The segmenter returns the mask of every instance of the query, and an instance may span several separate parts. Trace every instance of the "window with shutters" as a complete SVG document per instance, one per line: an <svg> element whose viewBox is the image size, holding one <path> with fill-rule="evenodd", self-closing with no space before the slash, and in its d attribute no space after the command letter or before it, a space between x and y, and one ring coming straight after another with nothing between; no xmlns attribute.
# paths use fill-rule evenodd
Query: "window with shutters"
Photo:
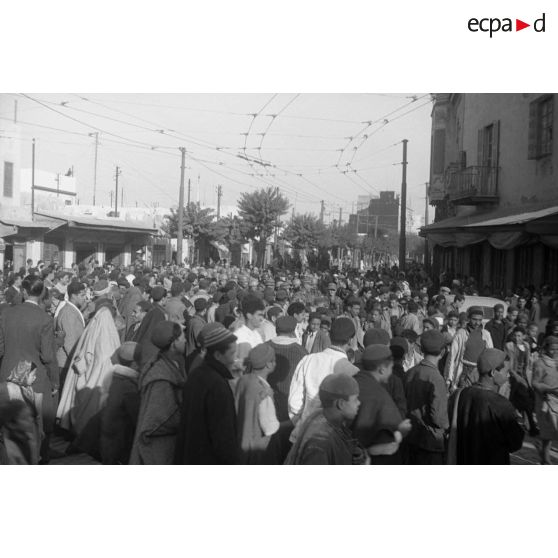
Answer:
<svg viewBox="0 0 558 558"><path fill-rule="evenodd" d="M553 142L554 99L552 95L547 95L537 99L530 104L529 123L529 136L528 159L538 159L552 154Z"/></svg>
<svg viewBox="0 0 558 558"><path fill-rule="evenodd" d="M9 198L13 197L13 163L9 162L4 162L4 174L3 189L3 193L4 197L9 197Z"/></svg>
<svg viewBox="0 0 558 558"><path fill-rule="evenodd" d="M434 131L433 144L433 151L432 174L443 174L445 169L445 129L439 129Z"/></svg>

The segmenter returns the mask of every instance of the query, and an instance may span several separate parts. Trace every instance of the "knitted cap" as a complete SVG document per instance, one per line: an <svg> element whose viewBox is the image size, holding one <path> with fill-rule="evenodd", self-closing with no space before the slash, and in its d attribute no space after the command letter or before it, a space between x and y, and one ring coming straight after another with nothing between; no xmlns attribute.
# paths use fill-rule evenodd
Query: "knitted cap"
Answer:
<svg viewBox="0 0 558 558"><path fill-rule="evenodd" d="M218 322L214 322L204 326L201 331L199 337L199 341L202 347L207 348L218 345L224 342L231 342L236 341L237 338L222 324Z"/></svg>

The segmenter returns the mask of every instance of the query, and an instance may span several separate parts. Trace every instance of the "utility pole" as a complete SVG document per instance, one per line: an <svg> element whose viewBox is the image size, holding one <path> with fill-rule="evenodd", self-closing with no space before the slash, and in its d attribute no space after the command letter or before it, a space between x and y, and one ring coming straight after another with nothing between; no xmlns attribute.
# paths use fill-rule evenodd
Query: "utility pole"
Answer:
<svg viewBox="0 0 558 558"><path fill-rule="evenodd" d="M323 225L324 219L325 205L325 201L323 200L321 200L320 221Z"/></svg>
<svg viewBox="0 0 558 558"><path fill-rule="evenodd" d="M184 197L184 185L185 163L185 147L180 148L181 154L181 169L179 193L178 216L177 246L177 264L182 266L183 260L183 231Z"/></svg>
<svg viewBox="0 0 558 558"><path fill-rule="evenodd" d="M119 176L121 173L121 171L117 165L116 169L115 182L116 180L115 193L115 217L118 217L118 182Z"/></svg>
<svg viewBox="0 0 558 558"><path fill-rule="evenodd" d="M220 217L221 209L221 199L223 194L222 193L222 187L223 186L219 185L217 187L217 219L221 218Z"/></svg>
<svg viewBox="0 0 558 558"><path fill-rule="evenodd" d="M378 221L379 217L377 214L375 217L375 238L377 238L378 228Z"/></svg>
<svg viewBox="0 0 558 558"><path fill-rule="evenodd" d="M340 207L339 210L339 219L338 223L340 229L342 225L342 207Z"/></svg>
<svg viewBox="0 0 558 558"><path fill-rule="evenodd" d="M402 178L400 205L400 228L399 251L399 271L405 271L406 247L406 204L407 186L406 182L407 162L407 147L408 139L402 140L403 145Z"/></svg>
<svg viewBox="0 0 558 558"><path fill-rule="evenodd" d="M187 202L188 208L191 202L191 181L189 177L188 182L188 187Z"/></svg>
<svg viewBox="0 0 558 558"><path fill-rule="evenodd" d="M429 184L427 181L425 184L425 218L424 227L428 226L429 214ZM430 266L430 260L428 239L425 235L424 253L425 253L424 259L425 268L428 273Z"/></svg>
<svg viewBox="0 0 558 558"><path fill-rule="evenodd" d="M96 196L97 174L98 151L99 141L98 143L99 132L95 132L93 133L89 133L89 137L95 137L95 147L94 168L94 172L93 195L93 205L96 206ZM111 202L111 208L112 206L112 200Z"/></svg>
<svg viewBox="0 0 558 558"><path fill-rule="evenodd" d="M31 190L31 197L32 215L32 219L34 222L35 204L35 138L33 138L32 143L32 167Z"/></svg>
<svg viewBox="0 0 558 558"><path fill-rule="evenodd" d="M57 173L57 179L56 177L57 187L57 197L59 197L60 185L60 173Z"/></svg>

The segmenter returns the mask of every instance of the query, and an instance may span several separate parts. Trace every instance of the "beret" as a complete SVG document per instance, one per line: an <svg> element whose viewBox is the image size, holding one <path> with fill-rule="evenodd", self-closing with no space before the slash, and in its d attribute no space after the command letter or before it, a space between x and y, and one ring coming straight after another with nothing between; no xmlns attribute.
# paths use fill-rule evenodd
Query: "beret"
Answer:
<svg viewBox="0 0 558 558"><path fill-rule="evenodd" d="M328 290L337 290L337 285L334 283L329 283L327 289Z"/></svg>
<svg viewBox="0 0 558 558"><path fill-rule="evenodd" d="M366 331L363 342L365 347L371 345L375 345L379 344L388 346L390 342L390 337L388 332L384 329L376 328L371 328Z"/></svg>
<svg viewBox="0 0 558 558"><path fill-rule="evenodd" d="M224 342L231 342L236 341L237 338L222 324L218 322L214 322L204 326L199 335L199 341L202 347L207 348L218 345Z"/></svg>
<svg viewBox="0 0 558 558"><path fill-rule="evenodd" d="M323 405L324 401L335 399L348 399L350 396L359 394L359 388L358 384L354 378L346 374L330 374L324 378L319 387L319 396Z"/></svg>
<svg viewBox="0 0 558 558"><path fill-rule="evenodd" d="M282 316L277 319L276 324L276 330L278 334L283 333L290 333L294 332L296 327L297 323L296 319L292 316Z"/></svg>
<svg viewBox="0 0 558 558"><path fill-rule="evenodd" d="M437 355L441 353L446 344L446 340L441 332L436 329L425 331L421 336L420 341L421 347L425 353Z"/></svg>
<svg viewBox="0 0 558 558"><path fill-rule="evenodd" d="M171 345L177 338L175 332L175 322L164 320L156 324L153 330L151 337L151 341L157 348L161 349L165 349Z"/></svg>
<svg viewBox="0 0 558 558"><path fill-rule="evenodd" d="M120 277L117 281L118 286L120 286L129 287L130 285L129 281L125 278L124 277Z"/></svg>
<svg viewBox="0 0 558 558"><path fill-rule="evenodd" d="M503 364L506 356L504 352L498 349L491 348L487 348L482 351L477 360L478 369L480 373L488 373Z"/></svg>
<svg viewBox="0 0 558 558"><path fill-rule="evenodd" d="M370 366L382 361L392 358L392 353L388 345L380 344L373 344L365 347L362 357L362 363L365 369L366 369Z"/></svg>
<svg viewBox="0 0 558 558"><path fill-rule="evenodd" d="M128 341L123 343L116 353L120 361L130 362L134 361L138 362L141 357L141 345L134 342Z"/></svg>
<svg viewBox="0 0 558 558"><path fill-rule="evenodd" d="M350 318L344 317L339 317L334 320L331 328L330 335L332 341L336 340L349 340L355 335L356 331L355 326L353 322Z"/></svg>
<svg viewBox="0 0 558 558"><path fill-rule="evenodd" d="M445 286L444 286L440 288L440 291L447 294L450 294L451 290L449 287Z"/></svg>
<svg viewBox="0 0 558 558"><path fill-rule="evenodd" d="M483 309L479 306L473 306L469 308L467 312L468 317L470 317L474 315L480 315L484 317L484 313Z"/></svg>
<svg viewBox="0 0 558 558"><path fill-rule="evenodd" d="M151 296L154 301L157 302L161 300L165 297L167 293L166 289L163 286L157 285L151 290Z"/></svg>
<svg viewBox="0 0 558 558"><path fill-rule="evenodd" d="M265 343L261 343L252 349L248 355L247 359L247 363L251 364L252 368L257 370L264 368L267 363L275 359L275 353L271 346Z"/></svg>

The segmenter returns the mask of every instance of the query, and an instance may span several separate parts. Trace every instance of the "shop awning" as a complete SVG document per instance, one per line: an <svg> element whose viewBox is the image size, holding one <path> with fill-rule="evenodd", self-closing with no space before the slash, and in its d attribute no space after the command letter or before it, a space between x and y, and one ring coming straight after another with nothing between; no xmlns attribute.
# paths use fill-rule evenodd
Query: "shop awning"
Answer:
<svg viewBox="0 0 558 558"><path fill-rule="evenodd" d="M443 220L421 229L420 234L434 244L446 247L463 247L488 241L495 249L510 249L520 245L540 242L552 247L558 246L558 206L542 207L540 206L518 212L518 208L512 209L506 208L482 214L455 217Z"/></svg>

